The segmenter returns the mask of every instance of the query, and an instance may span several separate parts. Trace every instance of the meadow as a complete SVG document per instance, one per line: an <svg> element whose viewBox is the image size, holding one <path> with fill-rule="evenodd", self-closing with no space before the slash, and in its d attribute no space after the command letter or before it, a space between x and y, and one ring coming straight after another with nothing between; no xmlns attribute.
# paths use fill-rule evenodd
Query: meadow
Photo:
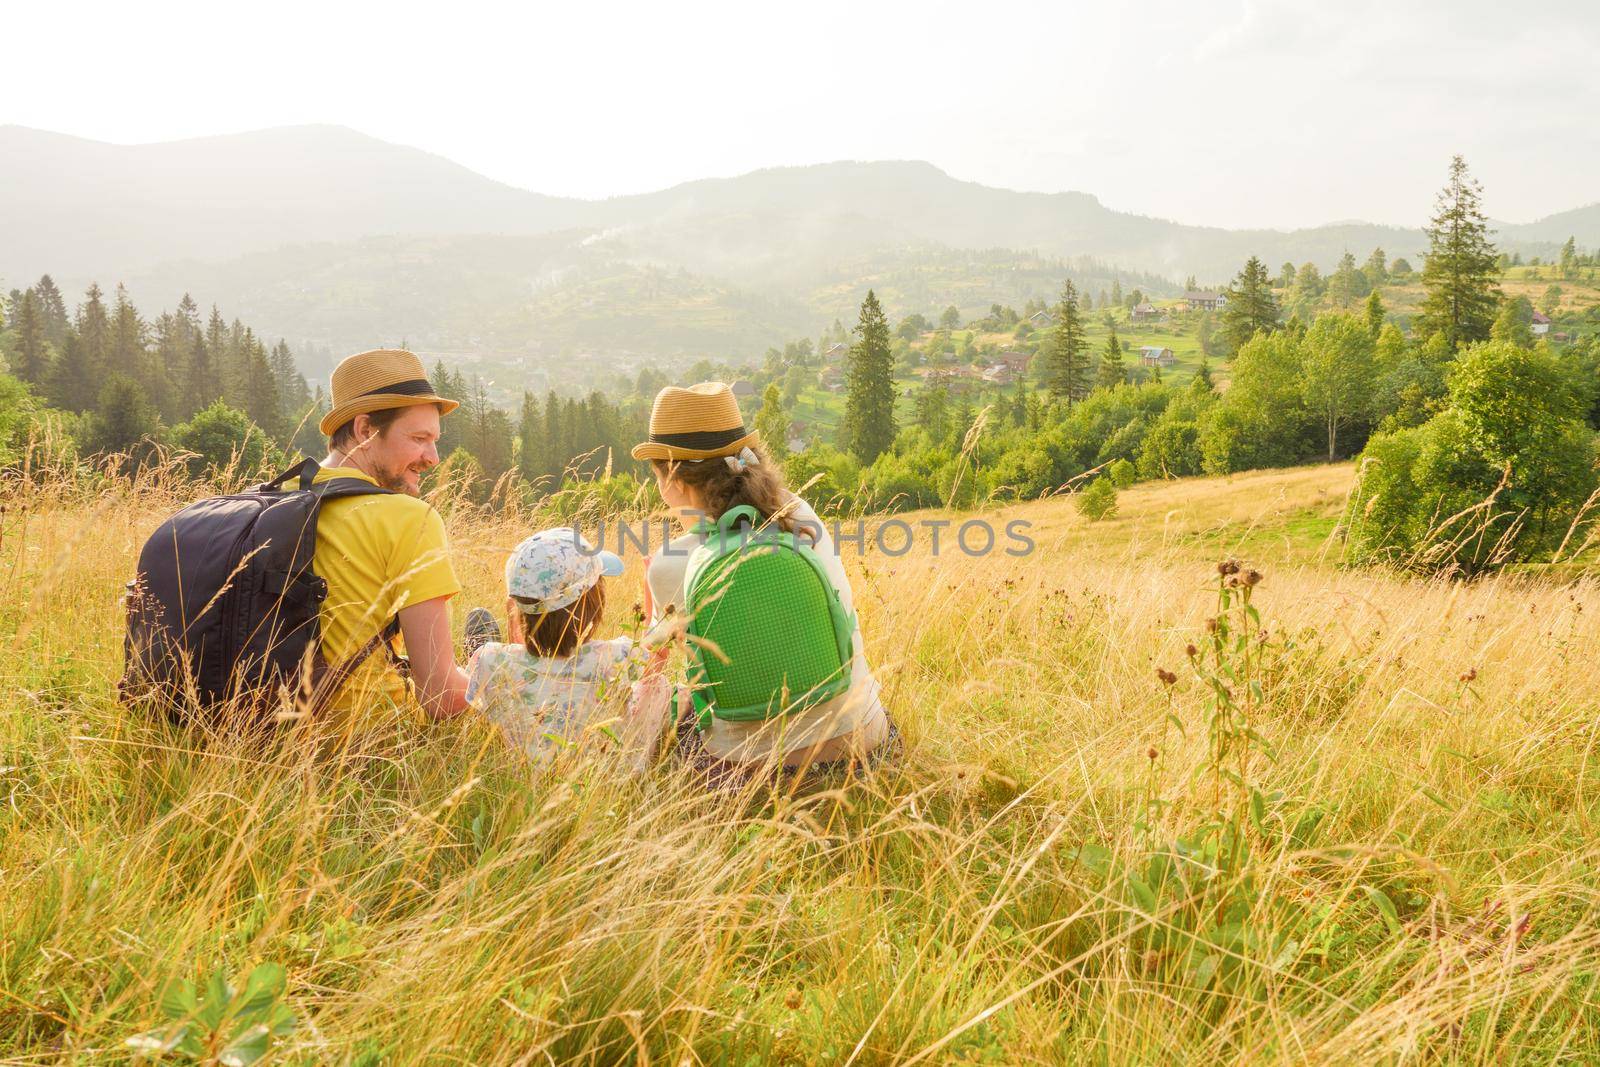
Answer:
<svg viewBox="0 0 1600 1067"><path fill-rule="evenodd" d="M969 556L921 536L906 555L847 555L870 656L907 744L894 765L802 789L706 794L670 762L633 776L597 745L534 775L480 722L396 723L381 735L337 743L304 724L265 747L187 733L118 707L122 590L141 540L187 491L158 485L10 490L0 525L0 1062L122 1063L165 1053L161 1062L532 1064L1271 1063L1566 1063L1600 1059L1597 738L1600 584L1513 574L1460 585L1342 567L1336 525L1355 471L1347 464L1138 485L1121 493L1116 517L1090 524L1065 496L1006 507L984 517L1031 522L1032 554ZM496 604L503 555L540 517L454 510L448 520L468 603ZM612 597L608 633L630 626L637 556Z"/></svg>

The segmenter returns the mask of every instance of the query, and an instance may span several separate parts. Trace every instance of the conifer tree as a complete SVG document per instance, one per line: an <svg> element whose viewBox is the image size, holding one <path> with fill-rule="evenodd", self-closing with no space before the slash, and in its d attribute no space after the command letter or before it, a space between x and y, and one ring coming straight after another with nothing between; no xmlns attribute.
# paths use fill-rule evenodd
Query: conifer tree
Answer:
<svg viewBox="0 0 1600 1067"><path fill-rule="evenodd" d="M1415 326L1420 337L1439 333L1451 351L1457 351L1465 345L1488 338L1497 312L1496 251L1488 239L1487 220L1480 208L1481 185L1472 179L1460 154L1452 158L1449 180L1439 195L1435 213L1427 230L1431 246L1423 267L1422 280L1426 294Z"/></svg>
<svg viewBox="0 0 1600 1067"><path fill-rule="evenodd" d="M195 410L203 410L222 398L223 392L219 374L204 334L197 329L191 336L188 360L187 391L190 395Z"/></svg>
<svg viewBox="0 0 1600 1067"><path fill-rule="evenodd" d="M17 342L13 368L20 379L27 383L36 385L42 382L48 366L48 349L43 318L35 292L31 288L24 292L14 311Z"/></svg>
<svg viewBox="0 0 1600 1067"><path fill-rule="evenodd" d="M274 439L282 439L284 429L278 387L264 349L250 333L241 346L243 380L241 384L242 408L254 423Z"/></svg>
<svg viewBox="0 0 1600 1067"><path fill-rule="evenodd" d="M1280 314L1265 266L1257 257L1251 256L1235 280L1226 290L1227 301L1220 311L1222 337L1229 353L1235 353L1258 332L1270 332L1277 328Z"/></svg>
<svg viewBox="0 0 1600 1067"><path fill-rule="evenodd" d="M65 342L69 321L64 299L58 287L49 274L44 274L34 288L42 326L44 330L46 341L59 349Z"/></svg>
<svg viewBox="0 0 1600 1067"><path fill-rule="evenodd" d="M1114 387L1125 382L1127 376L1122 354L1121 344L1114 326L1109 331L1107 342L1099 364L1098 384L1102 387Z"/></svg>
<svg viewBox="0 0 1600 1067"><path fill-rule="evenodd" d="M79 307L76 325L80 343L79 358L83 364L83 374L93 385L93 390L82 406L90 407L100 388L107 380L111 344L110 320L102 299L102 292L97 284L91 283L84 303ZM127 369L118 367L115 372L127 373Z"/></svg>
<svg viewBox="0 0 1600 1067"><path fill-rule="evenodd" d="M1190 384L1190 391L1198 396L1212 393L1216 390L1209 368L1207 359L1202 355L1201 362Z"/></svg>
<svg viewBox="0 0 1600 1067"><path fill-rule="evenodd" d="M101 453L132 452L136 463L144 444L159 433L160 425L156 411L137 382L125 374L113 373L103 385L86 426L86 443L88 451Z"/></svg>
<svg viewBox="0 0 1600 1067"><path fill-rule="evenodd" d="M1389 278L1386 263L1386 255L1382 247L1375 247L1362 269L1370 287L1375 288L1387 282Z"/></svg>
<svg viewBox="0 0 1600 1067"><path fill-rule="evenodd" d="M864 464L869 464L890 447L896 434L894 403L893 361L887 320L875 293L870 290L861 306L858 324L855 331L858 337L848 356L846 407L840 433L847 449Z"/></svg>
<svg viewBox="0 0 1600 1067"><path fill-rule="evenodd" d="M541 452L543 474L555 484L559 482L569 457L563 453L563 440L564 436L561 403L556 393L552 390L547 393L544 412L544 440Z"/></svg>
<svg viewBox="0 0 1600 1067"><path fill-rule="evenodd" d="M1370 332L1375 340L1382 330L1385 322L1386 311L1378 291L1374 289L1369 295L1364 306L1364 316Z"/></svg>
<svg viewBox="0 0 1600 1067"><path fill-rule="evenodd" d="M523 391L518 427L518 442L517 465L518 471L524 482L534 486L543 475L542 462L542 439L544 431L539 402L531 392Z"/></svg>
<svg viewBox="0 0 1600 1067"><path fill-rule="evenodd" d="M755 427L766 450L775 457L781 458L787 454L787 443L788 417L782 403L781 391L777 383L768 383L763 395L763 402L755 417Z"/></svg>
<svg viewBox="0 0 1600 1067"><path fill-rule="evenodd" d="M1069 279L1064 282L1060 300L1056 309L1057 322L1054 328L1045 379L1045 383L1053 399L1064 399L1070 404L1082 399L1089 390L1089 369L1085 345L1085 330L1077 302L1077 293L1073 282ZM1114 292L1113 296L1120 300L1120 285Z"/></svg>

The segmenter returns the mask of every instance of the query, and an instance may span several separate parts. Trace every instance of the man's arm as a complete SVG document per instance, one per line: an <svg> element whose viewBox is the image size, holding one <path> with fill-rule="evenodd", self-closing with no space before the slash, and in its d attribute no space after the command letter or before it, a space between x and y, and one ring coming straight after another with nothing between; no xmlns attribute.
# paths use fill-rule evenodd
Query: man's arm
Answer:
<svg viewBox="0 0 1600 1067"><path fill-rule="evenodd" d="M467 674L455 664L447 595L402 608L398 614L418 701L426 712L435 720L450 719L466 710Z"/></svg>

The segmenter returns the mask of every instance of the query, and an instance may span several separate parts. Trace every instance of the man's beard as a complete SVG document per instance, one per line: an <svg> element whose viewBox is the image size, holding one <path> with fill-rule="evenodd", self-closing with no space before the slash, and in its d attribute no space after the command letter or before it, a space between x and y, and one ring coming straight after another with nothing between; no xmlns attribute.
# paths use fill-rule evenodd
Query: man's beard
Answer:
<svg viewBox="0 0 1600 1067"><path fill-rule="evenodd" d="M409 468L405 467L393 468L384 468L380 467L373 471L375 480L381 488L416 496L420 496L420 489L408 483L405 476Z"/></svg>

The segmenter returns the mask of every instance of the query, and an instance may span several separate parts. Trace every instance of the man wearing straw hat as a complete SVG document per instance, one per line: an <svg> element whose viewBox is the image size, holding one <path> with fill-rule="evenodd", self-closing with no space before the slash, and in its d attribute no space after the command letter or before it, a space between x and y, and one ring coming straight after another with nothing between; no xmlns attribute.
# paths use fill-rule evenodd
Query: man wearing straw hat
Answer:
<svg viewBox="0 0 1600 1067"><path fill-rule="evenodd" d="M451 566L444 523L434 508L419 499L421 474L437 464L441 418L459 405L435 393L417 356L406 350L382 349L349 356L332 372L332 407L319 426L329 438L329 452L314 480L356 477L392 492L330 500L323 505L317 528L314 568L327 581L328 595L321 608L321 648L328 662L339 663L389 627L390 655L369 655L329 705L333 718L344 732L364 731L409 706L410 695L434 718L449 718L465 710L466 675L454 662L448 601L461 589ZM405 672L393 641L399 635L410 660Z"/></svg>

